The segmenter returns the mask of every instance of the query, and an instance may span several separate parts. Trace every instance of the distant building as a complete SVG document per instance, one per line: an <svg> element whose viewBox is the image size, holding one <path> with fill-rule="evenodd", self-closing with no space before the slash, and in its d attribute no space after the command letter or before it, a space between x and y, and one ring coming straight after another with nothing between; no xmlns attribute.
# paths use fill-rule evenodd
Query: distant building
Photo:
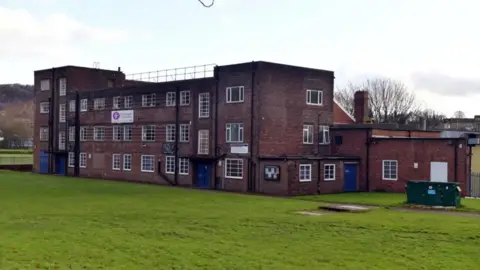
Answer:
<svg viewBox="0 0 480 270"><path fill-rule="evenodd" d="M452 130L457 130L476 131L480 131L480 115L476 115L472 118L448 118L444 119L443 124L443 126L438 128Z"/></svg>

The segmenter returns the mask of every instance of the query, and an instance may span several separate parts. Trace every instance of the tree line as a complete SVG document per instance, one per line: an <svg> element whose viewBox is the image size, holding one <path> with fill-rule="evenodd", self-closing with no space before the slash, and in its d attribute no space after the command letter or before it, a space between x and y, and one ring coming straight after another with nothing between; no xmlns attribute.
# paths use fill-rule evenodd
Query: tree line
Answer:
<svg viewBox="0 0 480 270"><path fill-rule="evenodd" d="M354 115L354 93L358 91L367 91L369 95L369 115L373 123L404 124L414 123L417 124L422 124L424 120L428 129L440 127L447 115L429 108L422 107L414 92L409 91L407 87L403 82L389 78L384 78L380 77L378 78L368 79L358 83L349 83L342 87L337 87L334 94L336 101L342 105L350 114ZM453 116L455 118L465 118L465 114L461 111L456 111Z"/></svg>

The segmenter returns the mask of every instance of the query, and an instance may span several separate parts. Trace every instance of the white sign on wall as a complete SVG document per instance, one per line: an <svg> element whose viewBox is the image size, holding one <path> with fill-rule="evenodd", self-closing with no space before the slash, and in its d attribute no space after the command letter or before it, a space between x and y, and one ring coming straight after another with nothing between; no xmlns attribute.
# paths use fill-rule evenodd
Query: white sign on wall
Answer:
<svg viewBox="0 0 480 270"><path fill-rule="evenodd" d="M249 149L248 144L234 144L236 145L231 145L230 152L233 154L247 154L249 153Z"/></svg>
<svg viewBox="0 0 480 270"><path fill-rule="evenodd" d="M134 121L134 111L132 110L119 110L115 111L112 111L111 114L111 123L117 124L120 123L133 123Z"/></svg>

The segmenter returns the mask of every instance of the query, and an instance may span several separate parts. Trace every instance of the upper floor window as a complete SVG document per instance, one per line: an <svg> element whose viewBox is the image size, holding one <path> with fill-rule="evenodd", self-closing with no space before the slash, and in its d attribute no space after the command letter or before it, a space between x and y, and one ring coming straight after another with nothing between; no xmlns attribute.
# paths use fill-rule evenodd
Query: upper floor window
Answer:
<svg viewBox="0 0 480 270"><path fill-rule="evenodd" d="M323 105L323 91L319 90L312 90L308 89L307 92L306 103L309 105Z"/></svg>
<svg viewBox="0 0 480 270"><path fill-rule="evenodd" d="M88 134L87 131L88 133L88 131L87 127L83 126L81 126L80 129L80 141L86 141L88 137L87 138Z"/></svg>
<svg viewBox="0 0 480 270"><path fill-rule="evenodd" d="M303 144L313 144L313 125L303 125Z"/></svg>
<svg viewBox="0 0 480 270"><path fill-rule="evenodd" d="M188 142L189 140L190 125L188 124L180 124L180 128L179 141L182 142Z"/></svg>
<svg viewBox="0 0 480 270"><path fill-rule="evenodd" d="M133 108L133 96L125 96L124 99L124 108Z"/></svg>
<svg viewBox="0 0 480 270"><path fill-rule="evenodd" d="M210 93L206 92L207 93L200 93L199 96L199 118L207 118L209 117L210 109Z"/></svg>
<svg viewBox="0 0 480 270"><path fill-rule="evenodd" d="M86 99L82 99L80 102L80 111L82 111L83 112L88 110L88 100Z"/></svg>
<svg viewBox="0 0 480 270"><path fill-rule="evenodd" d="M41 102L40 105L40 112L41 114L45 114L49 113L50 106L49 102Z"/></svg>
<svg viewBox="0 0 480 270"><path fill-rule="evenodd" d="M182 106L186 106L190 104L190 91L181 91L180 94L180 105Z"/></svg>
<svg viewBox="0 0 480 270"><path fill-rule="evenodd" d="M145 94L147 95L142 95L142 107L155 107L156 105L156 98L155 94Z"/></svg>
<svg viewBox="0 0 480 270"><path fill-rule="evenodd" d="M50 79L45 79L40 81L40 91L46 91L50 90Z"/></svg>
<svg viewBox="0 0 480 270"><path fill-rule="evenodd" d="M239 103L244 102L244 87L242 86L235 86L233 87L227 87L226 92L226 102L229 103Z"/></svg>
<svg viewBox="0 0 480 270"><path fill-rule="evenodd" d="M49 137L49 128L47 127L41 127L40 129L40 133L39 138L40 136L40 141L48 141Z"/></svg>
<svg viewBox="0 0 480 270"><path fill-rule="evenodd" d="M176 141L176 126L173 124L170 124L166 125L166 141L168 142L172 142Z"/></svg>
<svg viewBox="0 0 480 270"><path fill-rule="evenodd" d="M105 127L94 127L94 141L104 141L105 137Z"/></svg>
<svg viewBox="0 0 480 270"><path fill-rule="evenodd" d="M167 92L166 95L166 106L175 106L176 104L176 93L174 92Z"/></svg>
<svg viewBox="0 0 480 270"><path fill-rule="evenodd" d="M105 98L98 98L94 99L94 110L101 110L105 109Z"/></svg>
<svg viewBox="0 0 480 270"><path fill-rule="evenodd" d="M66 140L66 136L64 131L61 131L60 133L59 131L58 147L59 150L65 150Z"/></svg>
<svg viewBox="0 0 480 270"><path fill-rule="evenodd" d="M330 137L329 126L319 126L319 143L322 144L329 144L330 142Z"/></svg>
<svg viewBox="0 0 480 270"><path fill-rule="evenodd" d="M229 143L236 143L243 142L243 124L239 123L230 123L226 124L226 141Z"/></svg>
<svg viewBox="0 0 480 270"><path fill-rule="evenodd" d="M65 78L60 78L59 81L59 96L66 96L67 90L67 79Z"/></svg>
<svg viewBox="0 0 480 270"><path fill-rule="evenodd" d="M151 142L155 141L155 125L145 125L147 126L142 126L142 141L151 141Z"/></svg>
<svg viewBox="0 0 480 270"><path fill-rule="evenodd" d="M66 104L60 104L59 107L59 122L66 122Z"/></svg>
<svg viewBox="0 0 480 270"><path fill-rule="evenodd" d="M76 108L76 100L70 100L69 103L69 112L75 112Z"/></svg>
<svg viewBox="0 0 480 270"><path fill-rule="evenodd" d="M117 96L113 98L113 109L120 109L121 107L121 101L122 97L121 96Z"/></svg>

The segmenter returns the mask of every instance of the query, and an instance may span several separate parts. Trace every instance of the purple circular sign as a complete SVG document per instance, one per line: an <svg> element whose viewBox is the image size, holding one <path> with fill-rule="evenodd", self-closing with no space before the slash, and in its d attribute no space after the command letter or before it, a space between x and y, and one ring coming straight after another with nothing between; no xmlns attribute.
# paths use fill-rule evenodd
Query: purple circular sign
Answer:
<svg viewBox="0 0 480 270"><path fill-rule="evenodd" d="M121 115L117 112L114 112L113 115L113 119L118 120L120 116Z"/></svg>

